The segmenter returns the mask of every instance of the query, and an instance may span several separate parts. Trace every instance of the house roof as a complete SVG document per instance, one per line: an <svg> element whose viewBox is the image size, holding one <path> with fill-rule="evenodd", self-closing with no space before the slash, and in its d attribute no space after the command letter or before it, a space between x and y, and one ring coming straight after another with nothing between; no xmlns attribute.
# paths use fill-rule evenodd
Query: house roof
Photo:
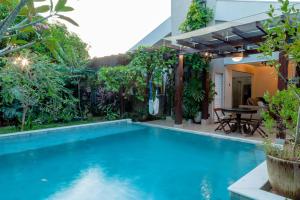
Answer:
<svg viewBox="0 0 300 200"><path fill-rule="evenodd" d="M154 30L146 36L131 48L129 51L133 51L137 49L140 46L151 46L160 45L162 42L163 38L167 37L167 36L171 35L171 17L170 17L167 19L162 23Z"/></svg>
<svg viewBox="0 0 300 200"><path fill-rule="evenodd" d="M165 38L165 40L170 42L169 46L170 45L176 48L179 48L183 51L191 52L210 53L220 56L224 56L239 52L245 52L249 54L257 53L258 43L262 42L266 33L263 27L263 24L269 17L267 13L259 13L261 14L254 15L236 20L222 23L197 30L179 35ZM280 16L279 10L275 10L275 16ZM299 8L299 3L294 6Z"/></svg>

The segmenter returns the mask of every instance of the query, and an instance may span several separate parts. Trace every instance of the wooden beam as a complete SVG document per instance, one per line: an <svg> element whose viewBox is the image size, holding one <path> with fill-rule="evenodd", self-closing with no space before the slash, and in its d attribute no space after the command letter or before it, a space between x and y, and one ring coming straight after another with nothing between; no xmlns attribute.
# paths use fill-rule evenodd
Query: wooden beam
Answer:
<svg viewBox="0 0 300 200"><path fill-rule="evenodd" d="M183 114L182 106L183 100L183 78L184 70L183 72L184 64L184 57L183 55L179 55L179 60L178 65L176 69L175 76L175 125L180 125L182 124Z"/></svg>
<svg viewBox="0 0 300 200"><path fill-rule="evenodd" d="M288 66L289 62L287 57L284 52L280 52L279 55L279 61L280 65L281 65L279 69L279 73L280 73L278 77L278 90L282 90L287 89L288 73Z"/></svg>
<svg viewBox="0 0 300 200"><path fill-rule="evenodd" d="M256 24L256 28L261 31L264 35L267 35L267 33L264 29L262 24L260 24L262 23L257 21Z"/></svg>

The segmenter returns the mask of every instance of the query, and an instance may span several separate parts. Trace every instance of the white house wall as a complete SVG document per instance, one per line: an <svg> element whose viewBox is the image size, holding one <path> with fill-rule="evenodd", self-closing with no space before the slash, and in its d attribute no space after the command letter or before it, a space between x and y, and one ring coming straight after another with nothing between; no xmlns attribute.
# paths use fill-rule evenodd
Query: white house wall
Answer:
<svg viewBox="0 0 300 200"><path fill-rule="evenodd" d="M277 1L247 0L217 0L216 6L215 19L215 20L222 21L231 21L242 18L268 11L270 7L270 4L274 4L275 8L279 5ZM207 0L210 1L212 0Z"/></svg>

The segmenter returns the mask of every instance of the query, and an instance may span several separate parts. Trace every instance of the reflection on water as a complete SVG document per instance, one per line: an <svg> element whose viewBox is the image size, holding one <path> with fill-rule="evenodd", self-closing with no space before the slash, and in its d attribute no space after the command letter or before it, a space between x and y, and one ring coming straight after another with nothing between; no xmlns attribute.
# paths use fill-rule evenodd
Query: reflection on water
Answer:
<svg viewBox="0 0 300 200"><path fill-rule="evenodd" d="M211 185L207 179L205 178L204 178L201 183L201 193L203 200L211 200L211 196L212 192L211 189L212 191Z"/></svg>
<svg viewBox="0 0 300 200"><path fill-rule="evenodd" d="M46 199L53 200L101 200L134 200L143 199L138 191L126 181L119 180L116 178L111 178L107 177L99 167L95 167L97 168L92 168L88 169L81 174L76 180L67 187L63 189L52 195Z"/></svg>

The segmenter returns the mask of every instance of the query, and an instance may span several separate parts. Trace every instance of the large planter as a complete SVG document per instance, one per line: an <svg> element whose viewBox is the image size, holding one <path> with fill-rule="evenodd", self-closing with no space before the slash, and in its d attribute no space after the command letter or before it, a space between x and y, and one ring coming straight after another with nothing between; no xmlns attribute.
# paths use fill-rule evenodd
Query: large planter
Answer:
<svg viewBox="0 0 300 200"><path fill-rule="evenodd" d="M285 197L287 197L296 200L300 200L300 162L295 162L281 159L270 156L267 156L267 166L269 178L270 183L273 189L279 194Z"/></svg>

